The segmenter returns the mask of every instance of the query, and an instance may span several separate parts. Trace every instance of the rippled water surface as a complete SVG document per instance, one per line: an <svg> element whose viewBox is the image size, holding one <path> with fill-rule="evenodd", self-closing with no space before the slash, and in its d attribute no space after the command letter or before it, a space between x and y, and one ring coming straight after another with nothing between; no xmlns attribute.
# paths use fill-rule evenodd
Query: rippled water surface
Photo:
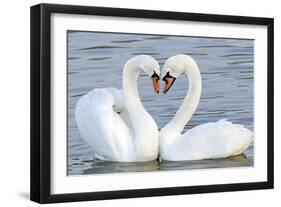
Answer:
<svg viewBox="0 0 281 207"><path fill-rule="evenodd" d="M181 170L205 168L251 166L253 165L253 146L246 150L245 155L224 159L177 162L167 162L123 163L108 162L93 160L93 156L89 147L82 139L77 128L74 117L74 108L79 98L94 88L111 87L122 88L122 70L125 63L129 58L139 54L148 54L155 58L161 66L168 57L181 53L191 55L198 63L202 76L202 93L200 103L190 122L186 125L185 130L197 125L225 118L235 123L242 124L253 131L253 80L254 40L215 38L189 37L109 33L89 32L80 32L68 31L68 38L68 164L68 175L103 173L166 170ZM188 90L188 81L184 75L180 76L167 94L155 94L149 77L142 73L139 78L138 82L141 99L146 109L153 117L160 128L170 121L179 107Z"/></svg>

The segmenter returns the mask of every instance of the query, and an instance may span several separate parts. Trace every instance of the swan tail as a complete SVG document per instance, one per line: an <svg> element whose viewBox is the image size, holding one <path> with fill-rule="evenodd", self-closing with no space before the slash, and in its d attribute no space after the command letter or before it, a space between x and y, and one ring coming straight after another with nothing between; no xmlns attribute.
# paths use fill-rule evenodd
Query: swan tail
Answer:
<svg viewBox="0 0 281 207"><path fill-rule="evenodd" d="M226 148L227 153L231 156L238 155L244 152L253 142L254 133L250 130L239 124L234 124L224 119L218 121L217 124L221 132Z"/></svg>

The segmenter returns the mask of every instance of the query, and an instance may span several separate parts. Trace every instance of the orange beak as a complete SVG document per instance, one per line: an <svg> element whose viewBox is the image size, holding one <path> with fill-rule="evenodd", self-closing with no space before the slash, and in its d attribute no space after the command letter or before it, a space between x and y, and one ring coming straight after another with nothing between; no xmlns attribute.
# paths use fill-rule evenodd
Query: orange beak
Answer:
<svg viewBox="0 0 281 207"><path fill-rule="evenodd" d="M166 82L164 88L163 92L164 94L169 90L173 83L174 83L175 79L174 77L167 77L162 79Z"/></svg>
<svg viewBox="0 0 281 207"><path fill-rule="evenodd" d="M154 89L155 92L158 93L159 93L160 87L159 79L157 78L153 78L155 77L151 78L152 80L153 85Z"/></svg>

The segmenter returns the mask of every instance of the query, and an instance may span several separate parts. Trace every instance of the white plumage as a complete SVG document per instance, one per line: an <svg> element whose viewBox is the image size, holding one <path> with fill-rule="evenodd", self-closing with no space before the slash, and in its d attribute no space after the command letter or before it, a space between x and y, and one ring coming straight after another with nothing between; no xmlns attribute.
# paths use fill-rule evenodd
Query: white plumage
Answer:
<svg viewBox="0 0 281 207"><path fill-rule="evenodd" d="M241 125L237 124L232 124L231 122L224 120L219 120L221 121L207 123L197 126L189 130L185 133L175 137L172 142L165 143L161 142L161 158L165 160L175 161L186 160L195 160L210 159L223 158L238 155L248 148L248 147L252 142L253 132L245 128ZM173 138L171 135L171 141Z"/></svg>
<svg viewBox="0 0 281 207"><path fill-rule="evenodd" d="M118 103L116 97L122 98L122 91L120 90L111 88L111 90L105 88L103 89L94 89L87 94L81 97L76 106L75 116L78 127L81 135L84 139L90 146L95 156L100 159L107 160L121 160L119 161L125 160L130 153L130 149L132 149L132 141L130 131L126 124L123 120L113 108L116 103L119 110L123 110L122 101Z"/></svg>
<svg viewBox="0 0 281 207"><path fill-rule="evenodd" d="M171 122L162 128L159 135L160 153L161 158L165 160L175 161L186 160L195 160L208 159L223 158L240 154L252 144L253 140L253 132L238 124L233 124L230 122L225 120L221 120L200 125L188 130L183 135L181 133L186 123L190 120L198 105L200 100L201 90L201 77L199 69L195 61L190 56L184 55L178 55L172 57L167 60L163 68L163 75L168 74L171 79L178 77L181 73L185 73L188 77L190 86L187 94L180 108ZM169 88L174 81L167 81L166 85L172 83L164 88Z"/></svg>
<svg viewBox="0 0 281 207"><path fill-rule="evenodd" d="M123 90L112 88L98 88L94 89L87 94L81 97L77 103L75 113L76 122L81 135L85 142L89 144L95 157L99 159L106 160L124 162L134 162L154 160L158 158L158 129L156 124L150 115L146 111L140 101L137 89L137 80L140 70L144 70L150 77L155 72L160 72L158 63L149 56L142 55L134 57L127 62L123 71Z"/></svg>

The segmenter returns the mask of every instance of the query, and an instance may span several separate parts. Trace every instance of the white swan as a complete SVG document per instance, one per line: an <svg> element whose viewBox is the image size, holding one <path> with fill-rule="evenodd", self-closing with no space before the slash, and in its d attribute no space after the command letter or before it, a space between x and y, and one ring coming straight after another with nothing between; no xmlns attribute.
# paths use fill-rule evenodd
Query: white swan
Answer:
<svg viewBox="0 0 281 207"><path fill-rule="evenodd" d="M238 124L233 124L230 122L225 120L221 120L200 125L193 128L182 134L181 133L185 125L190 119L195 111L199 103L201 92L201 77L199 69L195 61L190 56L184 55L177 55L169 58L165 63L163 69L163 79L166 83L163 92L166 93L179 75L183 73L187 75L189 79L189 90L182 104L173 119L165 126L161 130L159 134L160 154L161 159L173 161L188 160L197 160L206 159L223 158L240 154L249 147L253 140L253 132Z"/></svg>
<svg viewBox="0 0 281 207"><path fill-rule="evenodd" d="M94 154L95 158L112 161L125 162L136 162L154 160L158 158L158 134L159 136L158 128L155 122L145 109L140 100L137 87L137 81L139 74L142 70L150 76L152 80L155 92L159 93L159 78L160 70L159 65L156 60L149 56L145 55L139 55L128 60L124 67L122 77L123 91L115 88L110 88L94 89L87 94L80 98L76 106L75 113L76 122L82 138L89 144ZM121 111L120 115L115 111Z"/></svg>

